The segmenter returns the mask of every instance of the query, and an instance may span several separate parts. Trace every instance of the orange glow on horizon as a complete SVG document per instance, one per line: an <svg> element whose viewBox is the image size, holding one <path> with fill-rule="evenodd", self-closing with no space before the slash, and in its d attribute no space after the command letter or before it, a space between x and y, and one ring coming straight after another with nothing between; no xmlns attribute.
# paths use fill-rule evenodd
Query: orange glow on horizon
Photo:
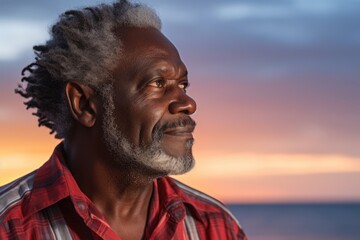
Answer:
<svg viewBox="0 0 360 240"><path fill-rule="evenodd" d="M332 155L278 154L235 154L231 155L221 154L209 154L205 151L195 155L197 162L196 166L191 172L181 176L174 177L189 185L213 196L223 201L230 202L263 202L323 200L325 195L327 200L340 200L348 195L351 197L352 188L344 190L342 197L332 194L333 189L327 185L333 182L326 183L322 182L323 176L338 174L346 174L355 175L355 181L360 180L360 163L359 159L349 157ZM44 128L38 139L31 141L38 145L31 149L27 142L13 140L5 143L8 147L0 150L0 186L41 166L49 157L58 140L49 140L50 136L45 136L46 130ZM339 179L334 181L340 182L339 188L345 188L347 179L343 179L343 183ZM360 198L360 194L356 194L358 200ZM47 142L39 139L49 139ZM0 142L3 147L5 142Z"/></svg>

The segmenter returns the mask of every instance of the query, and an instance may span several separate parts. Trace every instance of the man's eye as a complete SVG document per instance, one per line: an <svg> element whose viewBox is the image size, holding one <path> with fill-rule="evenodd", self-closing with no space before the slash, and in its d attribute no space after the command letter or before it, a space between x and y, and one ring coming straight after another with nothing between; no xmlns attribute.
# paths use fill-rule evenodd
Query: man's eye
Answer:
<svg viewBox="0 0 360 240"><path fill-rule="evenodd" d="M149 85L154 87L161 88L165 86L165 81L162 79L158 79L154 81L149 84Z"/></svg>
<svg viewBox="0 0 360 240"><path fill-rule="evenodd" d="M183 82L179 84L179 87L183 89L185 92L189 86L189 83L187 82Z"/></svg>

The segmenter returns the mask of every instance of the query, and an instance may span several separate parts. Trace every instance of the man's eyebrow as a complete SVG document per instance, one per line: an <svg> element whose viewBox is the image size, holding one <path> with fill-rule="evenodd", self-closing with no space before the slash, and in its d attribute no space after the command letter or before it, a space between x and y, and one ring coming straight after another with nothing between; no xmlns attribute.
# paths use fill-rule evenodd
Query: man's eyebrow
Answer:
<svg viewBox="0 0 360 240"><path fill-rule="evenodd" d="M180 79L187 78L188 76L188 72L186 68L184 69L183 67L179 67L181 68L177 71L176 76L176 78ZM171 68L167 68L167 67L164 69L159 69L159 71L166 74L167 73L172 71Z"/></svg>
<svg viewBox="0 0 360 240"><path fill-rule="evenodd" d="M186 68L185 70L181 77L186 77L187 79L188 75L188 70Z"/></svg>
<svg viewBox="0 0 360 240"><path fill-rule="evenodd" d="M155 57L162 57L167 56L169 55L167 51L162 48L156 47L149 47L146 51L146 53L151 54Z"/></svg>

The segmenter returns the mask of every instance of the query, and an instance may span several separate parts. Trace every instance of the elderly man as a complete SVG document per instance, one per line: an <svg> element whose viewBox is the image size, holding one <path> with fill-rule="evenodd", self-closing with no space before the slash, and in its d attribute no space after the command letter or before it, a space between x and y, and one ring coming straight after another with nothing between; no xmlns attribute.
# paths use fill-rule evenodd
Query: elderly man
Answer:
<svg viewBox="0 0 360 240"><path fill-rule="evenodd" d="M20 84L15 92L28 99L24 104L29 108L35 108L39 124L50 128L55 137L64 140L55 149L49 160L37 170L0 188L0 239L247 239L231 213L218 201L171 178L168 174L181 174L190 170L194 164L192 152L194 122L190 117L196 110L196 102L186 94L188 85L187 70L175 47L160 31L160 21L157 15L146 6L130 3L124 0L110 5L103 5L65 12L52 28L50 40L43 45L34 47L37 60L23 70L23 80L28 84L23 88Z"/></svg>

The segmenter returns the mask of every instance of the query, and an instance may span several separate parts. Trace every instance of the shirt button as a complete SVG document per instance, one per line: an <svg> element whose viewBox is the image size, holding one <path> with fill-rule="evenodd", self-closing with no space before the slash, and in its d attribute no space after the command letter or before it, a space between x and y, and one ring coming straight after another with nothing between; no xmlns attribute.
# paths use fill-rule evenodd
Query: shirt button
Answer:
<svg viewBox="0 0 360 240"><path fill-rule="evenodd" d="M84 203L81 202L77 204L78 208L81 212L84 212L86 209L86 207Z"/></svg>

